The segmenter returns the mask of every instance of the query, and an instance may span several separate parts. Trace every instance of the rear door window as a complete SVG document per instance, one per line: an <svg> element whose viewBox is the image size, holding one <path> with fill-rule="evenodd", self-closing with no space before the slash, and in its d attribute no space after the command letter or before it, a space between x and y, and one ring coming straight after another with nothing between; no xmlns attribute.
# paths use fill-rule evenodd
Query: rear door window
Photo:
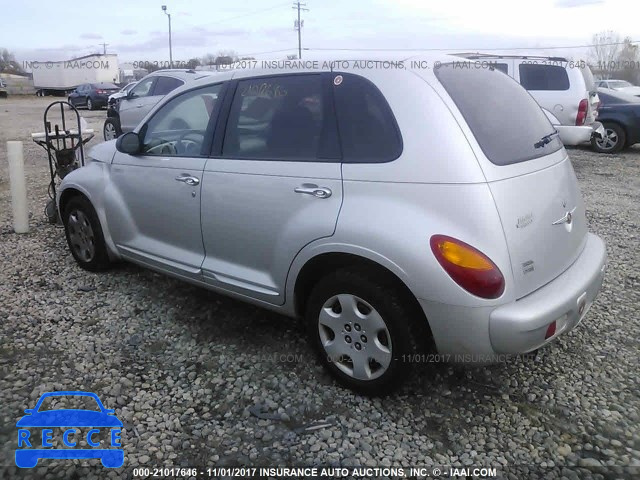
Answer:
<svg viewBox="0 0 640 480"><path fill-rule="evenodd" d="M223 157L250 159L305 161L315 160L322 156L323 130L325 119L322 76L317 74L265 77L239 81L235 93L231 106L224 139L222 153Z"/></svg>
<svg viewBox="0 0 640 480"><path fill-rule="evenodd" d="M545 91L546 90L558 90L563 91L570 89L570 81L566 69L562 66L556 65L534 64L529 64L521 63L519 67L520 84L527 90Z"/></svg>
<svg viewBox="0 0 640 480"><path fill-rule="evenodd" d="M163 76L159 76L155 85L153 95L165 95L169 93L173 90L183 85L184 83L183 81L170 77Z"/></svg>
<svg viewBox="0 0 640 480"><path fill-rule="evenodd" d="M392 111L383 95L375 85L368 80L358 75L339 73L334 75L333 85L334 95L334 101L344 163L378 163L392 161L399 157L402 151L402 142L398 126Z"/></svg>
<svg viewBox="0 0 640 480"><path fill-rule="evenodd" d="M540 107L533 98L515 80L495 69L461 69L448 62L435 69L435 74L462 114L486 157L495 165L509 165L544 156L561 149L563 146L557 135L551 135L546 143L544 138L555 131Z"/></svg>

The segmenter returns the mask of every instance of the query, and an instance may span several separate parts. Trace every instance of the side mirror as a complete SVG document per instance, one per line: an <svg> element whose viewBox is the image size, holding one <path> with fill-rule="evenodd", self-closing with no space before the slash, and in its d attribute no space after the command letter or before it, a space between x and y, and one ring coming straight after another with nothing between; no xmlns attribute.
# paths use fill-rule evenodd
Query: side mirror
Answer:
<svg viewBox="0 0 640 480"><path fill-rule="evenodd" d="M119 137L116 142L116 149L120 152L132 155L135 155L140 153L142 149L141 140L138 134L134 132L128 132L123 135Z"/></svg>
<svg viewBox="0 0 640 480"><path fill-rule="evenodd" d="M27 414L31 414L35 411L32 409L26 409L23 411Z"/></svg>
<svg viewBox="0 0 640 480"><path fill-rule="evenodd" d="M133 91L133 89L130 89L130 90L126 92L126 98L129 99L135 98L136 96Z"/></svg>

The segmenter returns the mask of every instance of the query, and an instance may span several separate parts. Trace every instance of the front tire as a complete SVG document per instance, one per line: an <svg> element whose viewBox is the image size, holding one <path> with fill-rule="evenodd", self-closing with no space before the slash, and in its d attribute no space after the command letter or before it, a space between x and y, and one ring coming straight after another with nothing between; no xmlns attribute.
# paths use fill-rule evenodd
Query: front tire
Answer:
<svg viewBox="0 0 640 480"><path fill-rule="evenodd" d="M91 99L92 98L87 97L86 102L86 106L88 110L94 110L95 108L93 103Z"/></svg>
<svg viewBox="0 0 640 480"><path fill-rule="evenodd" d="M591 143L594 150L600 153L617 153L625 147L626 141L626 134L623 128L619 125L615 123L605 123L604 125L605 133L602 139L592 138Z"/></svg>
<svg viewBox="0 0 640 480"><path fill-rule="evenodd" d="M112 117L108 117L105 121L103 128L103 134L105 141L113 140L121 135L122 133L118 119Z"/></svg>
<svg viewBox="0 0 640 480"><path fill-rule="evenodd" d="M105 270L110 264L106 246L101 226L94 208L86 198L81 196L76 196L69 201L64 210L63 221L68 246L74 258L80 267L86 270L94 272Z"/></svg>
<svg viewBox="0 0 640 480"><path fill-rule="evenodd" d="M313 289L307 303L305 318L308 335L319 356L320 362L342 384L358 393L375 396L388 394L400 385L408 374L411 354L416 352L416 344L411 334L410 322L418 320L405 296L392 282L385 282L380 275L371 275L360 269L343 269L330 274L319 281Z"/></svg>

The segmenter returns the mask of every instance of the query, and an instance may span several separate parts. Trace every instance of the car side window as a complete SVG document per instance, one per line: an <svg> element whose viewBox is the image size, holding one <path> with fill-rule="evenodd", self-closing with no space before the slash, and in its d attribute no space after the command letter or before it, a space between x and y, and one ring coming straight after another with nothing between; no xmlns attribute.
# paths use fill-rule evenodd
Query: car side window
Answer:
<svg viewBox="0 0 640 480"><path fill-rule="evenodd" d="M399 157L402 150L402 142L395 118L384 96L375 85L368 80L358 75L340 73L334 74L333 86L335 107L342 148L343 163L378 163L391 161Z"/></svg>
<svg viewBox="0 0 640 480"><path fill-rule="evenodd" d="M318 74L302 74L243 80L238 83L229 113L222 151L223 157L232 157L246 159L262 159L310 161L319 157L324 118L324 102L322 92L322 76Z"/></svg>
<svg viewBox="0 0 640 480"><path fill-rule="evenodd" d="M500 71L506 74L508 74L508 65L505 63L494 63L496 64L492 64L492 65L495 69Z"/></svg>
<svg viewBox="0 0 640 480"><path fill-rule="evenodd" d="M158 110L144 128L143 151L144 155L181 156L205 156L207 152L202 151L207 135L207 128L223 84L216 84L190 91L176 97L171 100Z"/></svg>
<svg viewBox="0 0 640 480"><path fill-rule="evenodd" d="M183 85L184 83L183 81L172 77L159 76L155 85L153 95L165 95L169 93L175 89Z"/></svg>
<svg viewBox="0 0 640 480"><path fill-rule="evenodd" d="M155 81L155 77L150 77L140 81L131 91L131 95L136 98L148 96L150 94L153 83Z"/></svg>
<svg viewBox="0 0 640 480"><path fill-rule="evenodd" d="M566 69L562 66L557 65L527 64L519 64L520 84L527 90L541 91L557 90L561 91L565 90L569 90L570 86L569 78Z"/></svg>

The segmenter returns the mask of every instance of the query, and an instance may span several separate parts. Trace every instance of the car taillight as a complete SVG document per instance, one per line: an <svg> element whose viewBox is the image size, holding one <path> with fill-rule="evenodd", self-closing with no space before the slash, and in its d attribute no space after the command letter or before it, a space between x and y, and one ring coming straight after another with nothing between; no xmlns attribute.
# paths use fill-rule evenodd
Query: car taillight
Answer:
<svg viewBox="0 0 640 480"><path fill-rule="evenodd" d="M107 92L104 90L97 90L98 95L99 94L103 94Z"/></svg>
<svg viewBox="0 0 640 480"><path fill-rule="evenodd" d="M579 126L584 125L585 123L588 107L588 99L584 99L580 101L576 118L576 125Z"/></svg>
<svg viewBox="0 0 640 480"><path fill-rule="evenodd" d="M550 338L554 336L556 332L556 321L553 321L552 323L548 325L545 335L545 340Z"/></svg>
<svg viewBox="0 0 640 480"><path fill-rule="evenodd" d="M498 267L483 253L466 243L449 236L441 235L433 235L430 240L431 249L438 262L454 281L468 292L481 298L492 299L500 297L504 291L505 285L504 277Z"/></svg>

